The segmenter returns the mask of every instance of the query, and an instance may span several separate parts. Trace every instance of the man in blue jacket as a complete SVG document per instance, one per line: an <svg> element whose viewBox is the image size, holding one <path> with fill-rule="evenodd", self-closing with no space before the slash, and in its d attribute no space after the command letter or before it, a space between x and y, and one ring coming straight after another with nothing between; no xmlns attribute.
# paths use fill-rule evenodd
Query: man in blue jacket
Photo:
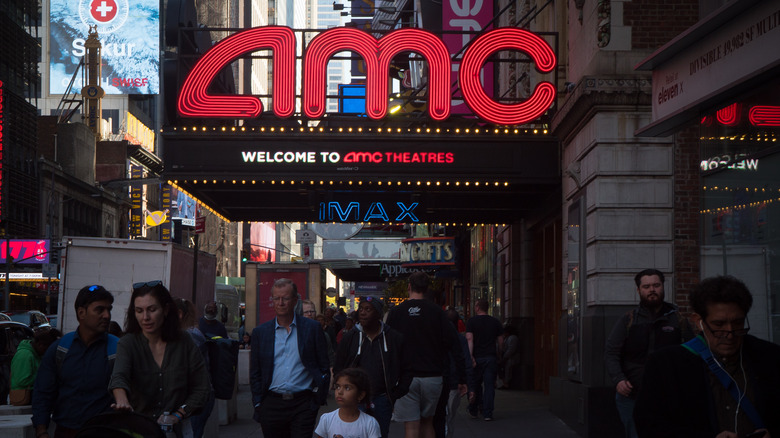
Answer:
<svg viewBox="0 0 780 438"><path fill-rule="evenodd" d="M330 377L325 335L318 322L295 315L295 310L299 297L296 284L288 279L278 279L270 290L276 317L254 329L251 337L250 380L255 410L254 419L261 424L263 435L269 437L294 437L309 438L313 435L318 407L324 405L328 392Z"/></svg>
<svg viewBox="0 0 780 438"><path fill-rule="evenodd" d="M56 437L73 437L86 420L96 415L110 410L112 398L107 389L112 371L117 339L108 333L113 301L113 295L99 284L82 288L77 295L74 305L79 325L76 331L68 334L50 346L42 358L34 386L32 401L32 420L37 438L49 438L48 430L50 419L56 423ZM70 345L64 345L64 339L72 339Z"/></svg>

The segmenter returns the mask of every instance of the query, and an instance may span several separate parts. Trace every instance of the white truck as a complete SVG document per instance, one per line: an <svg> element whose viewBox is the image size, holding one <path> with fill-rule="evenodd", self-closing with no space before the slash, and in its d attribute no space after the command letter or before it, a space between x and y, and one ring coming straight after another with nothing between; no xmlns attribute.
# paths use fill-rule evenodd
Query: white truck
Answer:
<svg viewBox="0 0 780 438"><path fill-rule="evenodd" d="M58 302L58 327L64 333L74 330L78 324L75 313L74 302L79 290L85 286L99 284L114 294L112 319L123 327L134 283L161 280L174 296L193 300L193 250L170 242L84 237L63 237L64 247L60 261L60 282ZM216 261L215 256L199 251L198 260L195 306L200 315L205 304L215 297Z"/></svg>

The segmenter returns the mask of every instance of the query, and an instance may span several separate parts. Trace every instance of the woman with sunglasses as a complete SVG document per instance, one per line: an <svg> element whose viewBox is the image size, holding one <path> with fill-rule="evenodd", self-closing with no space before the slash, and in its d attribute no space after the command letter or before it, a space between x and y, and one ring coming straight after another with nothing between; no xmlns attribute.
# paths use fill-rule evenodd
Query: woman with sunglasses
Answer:
<svg viewBox="0 0 780 438"><path fill-rule="evenodd" d="M180 327L178 310L167 288L159 281L133 284L133 291L125 323L125 335L118 344L117 356L109 386L115 399L114 409L134 411L150 417L160 424L184 423L184 429L189 429L189 416L196 410L200 410L208 401L210 389L209 379L203 357L191 339ZM182 426L173 426L181 437ZM166 420L164 413L171 413Z"/></svg>

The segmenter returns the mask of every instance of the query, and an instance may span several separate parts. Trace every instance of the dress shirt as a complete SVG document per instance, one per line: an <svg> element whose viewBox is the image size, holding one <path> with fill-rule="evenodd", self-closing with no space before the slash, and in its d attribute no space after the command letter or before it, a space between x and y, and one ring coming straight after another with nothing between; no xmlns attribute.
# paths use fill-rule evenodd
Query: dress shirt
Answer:
<svg viewBox="0 0 780 438"><path fill-rule="evenodd" d="M293 321L290 325L289 333L286 328L278 324L278 319L275 323L274 366L273 375L269 389L272 391L280 393L295 393L306 390L312 389L313 379L302 363L298 349L297 316L294 316Z"/></svg>

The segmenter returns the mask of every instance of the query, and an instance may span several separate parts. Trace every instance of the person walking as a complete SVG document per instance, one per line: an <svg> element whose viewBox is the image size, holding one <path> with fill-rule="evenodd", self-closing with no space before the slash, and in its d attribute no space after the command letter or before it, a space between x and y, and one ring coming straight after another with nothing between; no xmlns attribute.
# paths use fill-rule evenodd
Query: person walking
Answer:
<svg viewBox="0 0 780 438"><path fill-rule="evenodd" d="M204 335L196 325L195 305L190 301L182 298L176 298L175 301L180 321L180 326L182 330L186 331L200 352L205 362L207 373L211 376L209 356L207 341ZM206 403L200 412L191 416L191 424L194 438L201 438L204 432L205 426L213 410L215 403L215 397L212 385L210 383L209 396Z"/></svg>
<svg viewBox="0 0 780 438"><path fill-rule="evenodd" d="M11 405L18 406L30 405L32 400L32 393L34 385L41 359L50 345L56 341L60 336L60 331L48 327L38 327L34 332L34 336L32 340L26 339L20 342L16 352L12 358L10 370L10 395L9 400Z"/></svg>
<svg viewBox="0 0 780 438"><path fill-rule="evenodd" d="M404 337L403 360L409 364L411 381L407 394L397 400L394 409L393 420L404 423L405 438L433 438L435 434L433 420L438 402L443 390L443 374L448 362L447 354L451 352L455 358L463 354L455 329L445 316L441 308L425 298L431 278L424 272L419 271L410 275L408 282L409 299L395 307L389 312L386 324L400 332ZM467 392L465 369L462 362L456 360L456 373L454 377L461 395Z"/></svg>
<svg viewBox="0 0 780 438"><path fill-rule="evenodd" d="M132 411L145 415L160 424L172 424L179 437L191 427L189 417L196 411L200 411L207 403L211 389L206 365L201 352L188 335L181 329L177 308L167 288L159 280L134 284L125 324L125 334L119 341L116 363L108 387L115 399L113 409Z"/></svg>
<svg viewBox="0 0 780 438"><path fill-rule="evenodd" d="M330 375L325 334L318 322L294 314L299 297L296 284L291 280L282 278L275 281L271 289L271 296L276 317L255 328L251 334L250 377L252 396L255 410L254 419L260 423L264 437L286 438L311 438L314 431L316 417L319 407L325 403L329 387Z"/></svg>
<svg viewBox="0 0 780 438"><path fill-rule="evenodd" d="M107 333L114 299L112 294L99 284L80 288L73 305L79 325L75 331L66 334L47 349L41 360L32 395L32 420L37 438L49 438L48 430L51 419L56 423L55 438L72 438L88 419L98 414L109 411L112 400L107 388L113 368L118 338Z"/></svg>
<svg viewBox="0 0 780 438"><path fill-rule="evenodd" d="M388 438L394 403L406 390L402 383L402 374L408 367L402 364L403 335L382 322L384 304L377 296L360 297L358 312L360 322L344 334L337 351L334 369L334 375L349 367L357 367L366 371L369 377L372 396L369 401L373 406L373 414L379 423L382 438Z"/></svg>
<svg viewBox="0 0 780 438"><path fill-rule="evenodd" d="M498 320L487 313L489 304L487 300L479 299L475 307L476 315L469 319L466 326L466 335L474 371L474 381L475 399L469 405L468 411L472 418L477 418L480 410L485 421L493 421L495 389L498 367L498 358L503 350L503 327Z"/></svg>
<svg viewBox="0 0 780 438"><path fill-rule="evenodd" d="M664 274L655 269L646 269L634 276L640 303L638 307L625 313L616 323L607 339L605 357L607 371L616 389L616 404L620 418L624 425L626 438L637 438L637 433L633 418L637 394L641 392L642 379L645 369L645 364L650 354L661 348L681 344L694 336L687 318L681 315L675 305L665 302Z"/></svg>
<svg viewBox="0 0 780 438"><path fill-rule="evenodd" d="M204 315L199 320L198 328L203 333L206 338L218 337L227 338L228 336L226 328L223 323L218 320L218 309L216 301L211 301L204 306Z"/></svg>
<svg viewBox="0 0 780 438"><path fill-rule="evenodd" d="M690 293L689 302L693 310L692 321L701 331L700 335L681 345L659 350L650 356L646 364L642 389L638 394L634 415L639 438L684 437L749 438L780 437L780 346L749 335L750 325L747 316L753 302L752 294L741 280L730 276L720 276L705 279Z"/></svg>

